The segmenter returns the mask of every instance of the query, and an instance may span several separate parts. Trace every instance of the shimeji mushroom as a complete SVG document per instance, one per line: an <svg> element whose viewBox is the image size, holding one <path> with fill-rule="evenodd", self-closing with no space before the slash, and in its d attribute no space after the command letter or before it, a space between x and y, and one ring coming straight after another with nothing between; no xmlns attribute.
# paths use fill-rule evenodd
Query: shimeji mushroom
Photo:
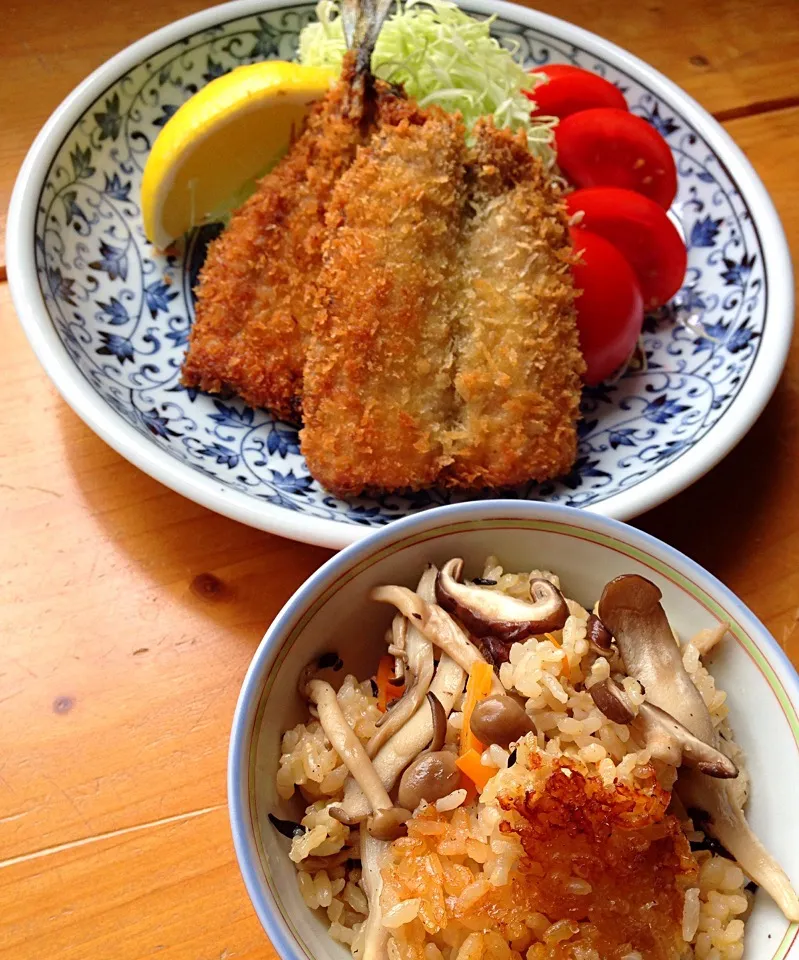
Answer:
<svg viewBox="0 0 799 960"><path fill-rule="evenodd" d="M442 567L436 582L436 598L441 607L454 616L475 636L497 638L507 644L523 640L533 635L561 629L568 618L568 607L559 590L549 581L542 578L529 578L530 603L478 585L462 583L463 559L453 558Z"/></svg>
<svg viewBox="0 0 799 960"><path fill-rule="evenodd" d="M430 709L425 702L413 716L378 752L372 761L374 768L387 792L392 789L405 769L429 744L433 735L433 726ZM440 661L429 692L435 695L447 716L451 710L456 698L462 692L465 677L464 672L450 657L443 655ZM363 818L368 812L369 804L366 796L354 778L349 778L345 784L344 797L340 806L353 819Z"/></svg>
<svg viewBox="0 0 799 960"><path fill-rule="evenodd" d="M481 653L451 616L435 603L429 603L407 588L400 586L384 586L373 589L370 595L372 599L394 605L435 645L446 653L466 671L469 672L474 663L486 660ZM495 675L492 682L492 692L503 694L505 689Z"/></svg>
<svg viewBox="0 0 799 960"><path fill-rule="evenodd" d="M373 735L367 744L366 750L370 758L375 756L380 749L413 715L422 704L429 690L435 669L433 644L416 626L401 614L397 614L394 619L393 636L403 633L404 651L407 663L406 689L402 697L387 712L379 723L377 732ZM436 571L435 567L429 567L422 576L417 590L431 593L435 582ZM401 630L395 626L398 620L405 625Z"/></svg>
<svg viewBox="0 0 799 960"><path fill-rule="evenodd" d="M416 756L427 747L434 735L434 730L431 712L426 703L422 703L413 715L378 751L373 759L373 766L386 790L391 790L403 772ZM451 711L456 699L462 692L465 679L464 669L445 653L440 659L429 692L435 695L447 717ZM340 808L342 813L354 821L365 818L369 811L369 802L354 777L349 777L345 784L344 795ZM423 576L417 589L422 600L432 604L434 598L434 590L432 578ZM433 578L438 571L432 564L429 569Z"/></svg>
<svg viewBox="0 0 799 960"><path fill-rule="evenodd" d="M395 658L395 679L399 681L404 679L405 665L407 658L407 630L408 622L404 617L395 616L388 634L388 653Z"/></svg>
<svg viewBox="0 0 799 960"><path fill-rule="evenodd" d="M328 740L362 790L371 808L371 814L367 819L367 831L378 839L389 840L401 835L405 821L410 817L410 813L394 806L363 746L343 715L333 687L325 681L314 679L307 683L307 693L310 700L317 707L320 723ZM352 823L352 819L345 810L342 817L339 807L330 807L330 815L347 823Z"/></svg>
<svg viewBox="0 0 799 960"><path fill-rule="evenodd" d="M470 730L477 740L484 745L496 744L506 749L527 734L536 732L535 725L522 706L512 697L504 695L502 696L491 696L478 701L473 708L470 720Z"/></svg>
<svg viewBox="0 0 799 960"><path fill-rule="evenodd" d="M590 614L586 623L586 638L589 642L591 650L596 654L607 657L612 651L612 637L609 630L595 614Z"/></svg>
<svg viewBox="0 0 799 960"><path fill-rule="evenodd" d="M456 764L456 756L451 752L443 750L446 738L447 726L447 717L442 706L434 694L429 692L427 698L430 705L433 727L433 739L429 748L418 755L405 770L401 777L398 792L398 801L403 808L414 810L423 800L430 803L447 796L459 787L461 777L461 773Z"/></svg>
<svg viewBox="0 0 799 960"><path fill-rule="evenodd" d="M604 589L599 606L599 617L612 633L619 647L627 672L644 685L647 701L664 711L704 743L712 745L716 742L712 719L703 699L684 667L678 646L661 603L661 592L653 583L638 575L624 575L610 582ZM708 821L702 825L727 848L747 875L769 893L789 920L799 920L799 901L788 877L756 837L747 823L742 809L740 792L736 787L736 779L720 779L708 776L698 768L682 771L677 784L678 794L686 805L708 813Z"/></svg>

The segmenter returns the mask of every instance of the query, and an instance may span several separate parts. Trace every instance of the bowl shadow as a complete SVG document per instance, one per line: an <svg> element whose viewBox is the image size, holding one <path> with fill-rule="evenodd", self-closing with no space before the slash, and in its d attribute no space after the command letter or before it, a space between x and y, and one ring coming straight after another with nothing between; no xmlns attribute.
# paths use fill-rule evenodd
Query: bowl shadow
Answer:
<svg viewBox="0 0 799 960"><path fill-rule="evenodd" d="M57 406L66 461L75 478L86 508L105 532L162 594L216 623L234 640L255 647L274 616L306 578L332 555L330 551L263 532L220 515L179 495L138 469L97 437L65 403Z"/></svg>

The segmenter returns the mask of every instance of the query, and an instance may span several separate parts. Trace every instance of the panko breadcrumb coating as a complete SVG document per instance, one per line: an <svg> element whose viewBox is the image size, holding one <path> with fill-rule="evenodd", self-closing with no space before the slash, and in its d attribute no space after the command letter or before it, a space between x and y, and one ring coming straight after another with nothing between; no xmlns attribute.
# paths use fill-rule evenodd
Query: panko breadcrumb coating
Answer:
<svg viewBox="0 0 799 960"><path fill-rule="evenodd" d="M471 217L466 227L461 263L461 310L456 333L457 351L454 382L459 406L457 432L452 438L453 463L442 478L445 485L461 487L497 487L550 478L569 471L576 455L576 432L583 368L574 315L574 290L570 270L571 249L560 197L538 159L531 155L524 139L481 121L475 129L475 154L471 162Z"/></svg>
<svg viewBox="0 0 799 960"><path fill-rule="evenodd" d="M325 234L324 214L335 184L354 158L357 146L369 135L368 113L374 106L355 80L353 56L346 57L341 80L314 108L304 130L285 157L260 182L254 195L235 213L225 231L210 245L197 290L196 316L182 373L183 384L213 393L236 392L251 406L268 408L281 418L297 422L301 419L303 364L315 310L316 280Z"/></svg>
<svg viewBox="0 0 799 960"><path fill-rule="evenodd" d="M461 120L436 108L423 111L410 101L394 100L381 111L379 129L337 185L328 213L329 237L320 279L320 308L306 364L302 449L312 475L334 492L355 494L364 490L418 488L435 484L448 460L445 431L456 414L452 339L453 319L458 293L458 240L465 195L465 135Z"/></svg>
<svg viewBox="0 0 799 960"><path fill-rule="evenodd" d="M422 108L385 84L356 76L350 56L338 85L313 111L303 135L211 246L197 292L197 315L183 372L183 383L212 392L232 392L286 420L305 420L300 442L312 476L339 496L416 490L435 485L459 488L504 487L566 473L574 461L583 362L578 345L566 213L558 191L520 133L516 137L487 120L476 125L474 147L467 148L462 120L435 107Z"/></svg>
<svg viewBox="0 0 799 960"><path fill-rule="evenodd" d="M486 122L477 126L475 150L466 153L461 125L436 108L422 111L409 102L384 112L378 132L337 185L328 212L329 233L320 277L320 308L306 363L305 429L300 439L312 476L339 495L421 488L437 484L457 488L502 487L565 473L574 461L583 362L578 343L566 216L559 195L523 139Z"/></svg>

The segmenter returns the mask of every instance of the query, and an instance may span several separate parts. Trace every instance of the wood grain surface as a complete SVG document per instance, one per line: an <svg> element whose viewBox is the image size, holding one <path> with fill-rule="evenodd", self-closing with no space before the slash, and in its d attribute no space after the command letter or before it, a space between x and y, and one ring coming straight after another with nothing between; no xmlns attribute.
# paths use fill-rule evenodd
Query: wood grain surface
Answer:
<svg viewBox="0 0 799 960"><path fill-rule="evenodd" d="M225 807L226 750L234 703L248 662L273 614L329 553L248 529L186 501L136 470L93 435L62 401L39 367L15 319L6 284L0 283L1 377L0 443L0 960L99 960L271 958L274 954L252 912L235 863ZM799 56L799 27L793 2L630 2L561 0L540 7L603 34L648 60L718 114L752 161L775 200L794 251L799 250L799 112L794 64ZM799 353L794 346L781 384L757 425L725 461L691 489L636 522L706 565L743 598L799 663L799 457ZM73 85L115 51L149 30L202 6L196 2L50 1L3 6L9 22L0 39L0 218L22 157L40 124Z"/></svg>

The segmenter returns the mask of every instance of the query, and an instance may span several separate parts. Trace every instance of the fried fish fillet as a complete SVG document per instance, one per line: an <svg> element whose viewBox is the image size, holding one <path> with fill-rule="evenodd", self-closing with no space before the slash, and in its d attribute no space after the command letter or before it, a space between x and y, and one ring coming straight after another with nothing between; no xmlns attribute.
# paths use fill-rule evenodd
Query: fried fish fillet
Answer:
<svg viewBox="0 0 799 960"><path fill-rule="evenodd" d="M268 408L284 419L300 420L303 366L314 314L315 278L321 266L322 245L325 234L325 211L335 184L353 161L357 147L369 136L371 100L355 72L353 55L347 56L340 82L314 107L303 133L275 169L260 181L256 193L235 213L225 231L210 245L197 290L196 317L182 373L183 384L211 392L235 392L252 406Z"/></svg>
<svg viewBox="0 0 799 960"><path fill-rule="evenodd" d="M556 188L523 140L482 120L475 129L475 149L472 161L471 218L466 226L461 262L461 309L456 333L457 351L454 382L460 408L451 448L453 460L441 479L448 486L472 488L515 485L533 479L543 480L567 472L576 457L576 432L583 367L574 314L574 291L570 270L571 251L566 221Z"/></svg>
<svg viewBox="0 0 799 960"><path fill-rule="evenodd" d="M342 494L381 489L417 488L434 485L447 461L445 434L458 409L454 388L453 319L457 305L459 240L465 198L465 132L460 118L436 108L422 110L412 102L393 98L381 107L375 134L336 185L328 210L328 237L323 268L319 276L319 311L306 362L302 449L312 475L331 490Z"/></svg>
<svg viewBox="0 0 799 960"><path fill-rule="evenodd" d="M329 232L320 279L320 308L306 358L302 449L313 477L339 495L421 488L437 484L455 487L507 486L531 479L546 479L568 469L574 460L582 362L578 344L569 267L570 254L565 209L525 142L487 122L477 128L475 150L467 156L460 123L437 109L418 110L410 101L383 118L379 131L336 185L328 211Z"/></svg>

